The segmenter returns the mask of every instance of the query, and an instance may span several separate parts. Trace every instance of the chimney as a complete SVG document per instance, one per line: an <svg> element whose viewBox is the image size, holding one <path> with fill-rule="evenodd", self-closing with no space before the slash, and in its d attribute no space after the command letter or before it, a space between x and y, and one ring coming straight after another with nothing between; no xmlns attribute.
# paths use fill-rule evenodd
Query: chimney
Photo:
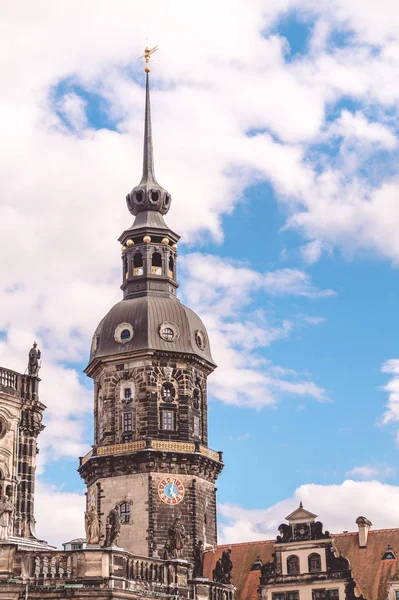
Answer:
<svg viewBox="0 0 399 600"><path fill-rule="evenodd" d="M362 516L359 516L356 521L356 523L358 526L358 534L359 548L366 548L369 530L372 524L369 520Z"/></svg>

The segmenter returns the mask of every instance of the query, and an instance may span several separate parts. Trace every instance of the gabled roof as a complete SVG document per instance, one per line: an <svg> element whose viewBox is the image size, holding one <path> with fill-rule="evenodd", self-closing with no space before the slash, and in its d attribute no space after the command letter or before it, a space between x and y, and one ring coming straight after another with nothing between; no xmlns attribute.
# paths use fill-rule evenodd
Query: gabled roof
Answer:
<svg viewBox="0 0 399 600"><path fill-rule="evenodd" d="M301 522L309 522L314 521L317 517L317 515L303 508L302 502L301 501L298 508L288 515L285 519L291 523L292 522L300 523Z"/></svg>
<svg viewBox="0 0 399 600"><path fill-rule="evenodd" d="M386 600L389 582L398 577L399 563L397 559L383 559L389 544L394 556L399 557L399 528L369 531L366 548L359 548L358 532L350 532L331 535L335 547L349 561L358 591L368 600ZM252 542L217 546L215 553L211 552L206 553L204 563L204 576L212 580L212 571L215 567L217 561L221 556L224 549L231 548L231 559L233 563L232 582L237 589L236 600L258 600L257 589L260 582L260 571L251 569L258 556L263 563L271 561L274 550L274 539Z"/></svg>

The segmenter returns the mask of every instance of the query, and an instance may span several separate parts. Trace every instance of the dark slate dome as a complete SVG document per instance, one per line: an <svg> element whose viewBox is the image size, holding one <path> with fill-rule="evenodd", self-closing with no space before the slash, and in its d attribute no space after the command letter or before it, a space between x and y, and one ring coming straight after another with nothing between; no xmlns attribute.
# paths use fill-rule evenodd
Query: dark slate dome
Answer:
<svg viewBox="0 0 399 600"><path fill-rule="evenodd" d="M207 331L202 321L193 311L182 304L178 299L152 295L125 299L116 304L101 321L94 333L89 364L96 358L110 357L124 354L155 350L196 355L215 366L211 353Z"/></svg>

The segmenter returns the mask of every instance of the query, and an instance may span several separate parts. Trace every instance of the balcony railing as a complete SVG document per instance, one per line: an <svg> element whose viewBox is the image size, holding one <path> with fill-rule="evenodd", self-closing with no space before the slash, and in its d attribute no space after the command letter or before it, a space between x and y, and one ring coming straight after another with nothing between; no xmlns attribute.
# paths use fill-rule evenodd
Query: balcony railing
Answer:
<svg viewBox="0 0 399 600"><path fill-rule="evenodd" d="M139 441L101 446L98 446L89 451L85 456L80 459L80 466L84 465L92 456L106 456L118 454L122 454L145 450L156 450L170 452L195 453L197 452L217 462L222 462L221 453L215 451L201 445L187 442L179 442L153 439L153 440Z"/></svg>
<svg viewBox="0 0 399 600"><path fill-rule="evenodd" d="M0 385L18 391L21 389L21 381L22 375L16 372L0 367Z"/></svg>

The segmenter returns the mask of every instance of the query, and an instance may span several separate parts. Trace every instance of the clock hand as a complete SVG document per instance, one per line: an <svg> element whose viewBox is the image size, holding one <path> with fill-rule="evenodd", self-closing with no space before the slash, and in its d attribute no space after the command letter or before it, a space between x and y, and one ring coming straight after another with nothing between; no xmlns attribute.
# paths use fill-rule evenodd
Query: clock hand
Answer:
<svg viewBox="0 0 399 600"><path fill-rule="evenodd" d="M174 484L173 481L170 485L170 493L172 497L172 498L176 498L176 494L173 489L174 488Z"/></svg>

